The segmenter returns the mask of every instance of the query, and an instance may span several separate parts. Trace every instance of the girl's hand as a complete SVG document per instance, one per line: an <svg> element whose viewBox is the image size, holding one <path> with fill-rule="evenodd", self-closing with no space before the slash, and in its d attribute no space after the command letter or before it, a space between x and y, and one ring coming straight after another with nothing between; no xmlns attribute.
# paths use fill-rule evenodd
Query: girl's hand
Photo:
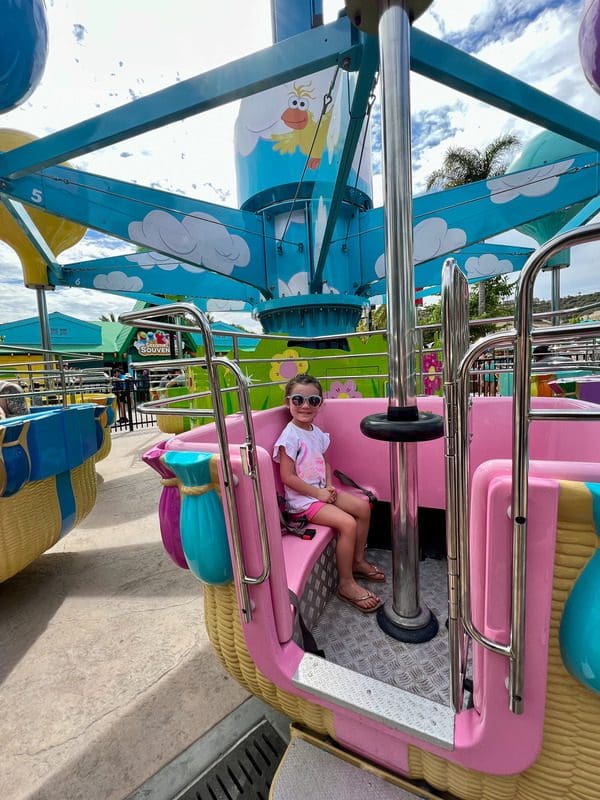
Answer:
<svg viewBox="0 0 600 800"><path fill-rule="evenodd" d="M330 490L327 488L321 488L317 490L317 494L316 499L321 502L326 503L332 503L331 494Z"/></svg>
<svg viewBox="0 0 600 800"><path fill-rule="evenodd" d="M329 485L324 488L329 492L330 499L327 501L334 504L337 498L337 491L333 486Z"/></svg>

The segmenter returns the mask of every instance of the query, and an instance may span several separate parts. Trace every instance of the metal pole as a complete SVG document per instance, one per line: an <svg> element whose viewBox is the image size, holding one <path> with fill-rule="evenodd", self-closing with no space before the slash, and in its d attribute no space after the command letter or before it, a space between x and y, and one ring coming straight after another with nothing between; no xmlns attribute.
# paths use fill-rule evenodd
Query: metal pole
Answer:
<svg viewBox="0 0 600 800"><path fill-rule="evenodd" d="M35 287L41 340L41 346L44 351L43 356L44 370L47 374L52 368L52 358L49 351L52 349L48 314L45 291L44 287ZM44 384L46 388L50 388L50 380L46 373Z"/></svg>
<svg viewBox="0 0 600 800"><path fill-rule="evenodd" d="M381 0L379 23L380 68L382 92L382 113L387 313L389 360L389 418L409 417L414 408L414 419L418 418L415 387L415 322L412 234L412 195L410 105L409 81L410 77L410 22L405 0ZM431 611L419 604L419 578L417 502L416 445L391 441L390 446L392 533L393 592L392 609L387 604L378 616L381 627L393 636L404 638L403 631L425 628L432 619Z"/></svg>
<svg viewBox="0 0 600 800"><path fill-rule="evenodd" d="M178 329L176 332L176 350L177 358L182 359L184 354L183 349L183 337L182 330ZM177 316L175 320L177 325L182 325L182 317Z"/></svg>
<svg viewBox="0 0 600 800"><path fill-rule="evenodd" d="M560 271L562 266L553 268L551 274L552 279L551 284L552 288L551 293L551 305L552 311L560 311L560 298L561 294L560 289ZM554 314L552 317L552 325L556 326L560 324L560 318Z"/></svg>
<svg viewBox="0 0 600 800"><path fill-rule="evenodd" d="M41 338L41 345L44 350L51 350L51 342L48 313L45 294L45 290L40 287L36 287L36 296Z"/></svg>
<svg viewBox="0 0 600 800"><path fill-rule="evenodd" d="M560 253L558 258L552 258L550 263L542 268L542 272L549 272L551 275L551 311L557 313L553 313L551 319L551 325L556 326L560 324L560 316L558 312L560 311L561 286L560 271L570 266L570 251L567 249Z"/></svg>

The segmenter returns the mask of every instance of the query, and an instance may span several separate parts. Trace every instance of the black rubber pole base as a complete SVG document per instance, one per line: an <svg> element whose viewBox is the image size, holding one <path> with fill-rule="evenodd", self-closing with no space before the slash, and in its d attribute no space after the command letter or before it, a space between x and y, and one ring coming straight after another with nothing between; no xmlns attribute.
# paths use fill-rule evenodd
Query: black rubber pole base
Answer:
<svg viewBox="0 0 600 800"><path fill-rule="evenodd" d="M377 621L380 627L385 633L398 641L415 644L427 642L434 638L438 631L439 627L437 618L431 613L428 621L422 627L414 628L403 627L393 622L386 613L384 605L377 612Z"/></svg>

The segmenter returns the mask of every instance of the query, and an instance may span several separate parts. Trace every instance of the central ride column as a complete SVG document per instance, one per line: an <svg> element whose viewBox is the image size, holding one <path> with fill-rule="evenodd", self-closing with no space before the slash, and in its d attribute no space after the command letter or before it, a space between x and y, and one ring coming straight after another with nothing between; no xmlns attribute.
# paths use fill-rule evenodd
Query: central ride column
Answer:
<svg viewBox="0 0 600 800"><path fill-rule="evenodd" d="M372 415L362 421L361 430L368 437L390 441L390 457L392 528L393 600L378 611L378 623L384 631L398 640L417 643L432 639L438 631L438 620L420 600L419 573L417 474L416 442L443 436L442 417L418 411L416 403L415 372L415 333L416 319L414 297L410 106L410 23L430 4L429 0L347 0L346 5L351 19L363 30L379 34L382 127L383 137L383 174L388 345L389 351L389 403L387 413Z"/></svg>

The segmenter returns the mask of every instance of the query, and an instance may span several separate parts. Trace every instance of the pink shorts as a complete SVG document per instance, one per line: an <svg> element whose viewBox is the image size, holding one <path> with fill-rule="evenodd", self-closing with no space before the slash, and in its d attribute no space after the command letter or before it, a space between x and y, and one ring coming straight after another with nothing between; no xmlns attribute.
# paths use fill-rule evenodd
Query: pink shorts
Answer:
<svg viewBox="0 0 600 800"><path fill-rule="evenodd" d="M311 521L315 515L326 503L319 501L314 501L308 508L301 512L292 514L290 515L292 519L298 519L304 517Z"/></svg>

